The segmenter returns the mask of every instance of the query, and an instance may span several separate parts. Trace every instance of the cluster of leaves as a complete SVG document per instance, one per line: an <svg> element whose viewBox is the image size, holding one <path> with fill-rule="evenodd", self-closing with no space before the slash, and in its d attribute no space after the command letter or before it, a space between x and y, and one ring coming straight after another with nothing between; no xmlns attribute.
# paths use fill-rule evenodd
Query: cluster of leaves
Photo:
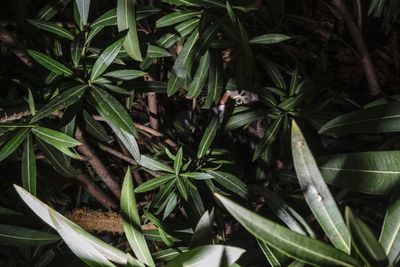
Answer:
<svg viewBox="0 0 400 267"><path fill-rule="evenodd" d="M268 50L297 40L283 34L282 19L270 28L256 1L216 0L164 0L154 6L127 0L104 4L86 0L58 0L47 3L34 18L24 18L24 28L46 35L44 40L27 39L26 55L34 60L34 66L20 71L1 67L0 79L12 87L0 103L6 113L0 124L0 159L2 166L18 161L18 180L15 189L22 201L47 224L39 226L19 210L0 207L0 241L7 266L31 265L50 266L67 252L58 250L63 243L88 266L266 266L388 266L399 265L400 245L400 220L398 151L373 151L328 155L313 158L309 145L296 121L331 140L348 135L381 135L400 131L398 96L388 96L369 103L359 110L327 119L325 115L333 96L321 92L320 83L313 81L296 61L289 67L275 63ZM107 195L107 185L100 181L92 160L84 153L89 150L102 156L100 164L115 163L114 173L124 174L118 211L122 214L124 237L131 249L126 251L94 235L56 211L57 201L44 201L46 190L51 190L46 171L70 178L88 174ZM360 198L391 197L385 215L372 213L383 220L382 226L371 223L354 198L342 199L349 189ZM150 93L157 93L160 126L173 143L154 138L164 135L145 126L149 117L143 100ZM371 1L367 15L379 15L384 5L383 28L393 28L398 15L396 1ZM235 148L249 128L256 128L255 146L247 138L244 142L250 149L250 161ZM22 56L14 47L4 47L4 55ZM265 217L251 210L262 207L269 206ZM287 166L275 169L272 163L281 158ZM18 115L10 120L7 109L16 107ZM73 14L72 26L58 22ZM132 173L147 178L135 185ZM245 163L258 171L245 172ZM191 107L187 114L181 113L188 102ZM144 224L153 225L153 230L141 229ZM272 17L280 16L277 3ZM236 94L235 101L225 99ZM239 224L247 231L241 234ZM65 204L59 210L71 208ZM21 253L25 259L15 259ZM253 96L248 102L245 94ZM145 205L137 205L144 198Z"/></svg>

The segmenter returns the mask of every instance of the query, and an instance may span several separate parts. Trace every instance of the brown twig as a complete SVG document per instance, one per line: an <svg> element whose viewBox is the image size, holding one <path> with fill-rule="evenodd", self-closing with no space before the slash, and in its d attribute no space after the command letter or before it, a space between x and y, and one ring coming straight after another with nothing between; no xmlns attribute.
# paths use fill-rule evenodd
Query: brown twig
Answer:
<svg viewBox="0 0 400 267"><path fill-rule="evenodd" d="M10 48L14 53L23 63L29 67L33 67L33 62L30 57L27 53L25 47L5 28L0 26L0 42L1 42L6 46Z"/></svg>
<svg viewBox="0 0 400 267"><path fill-rule="evenodd" d="M147 94L148 100L148 106L150 118L150 124L153 129L158 130L159 126L158 117L157 98L157 97L156 93L152 92L151 92ZM147 81L154 81L154 79L148 74L144 76L144 80Z"/></svg>
<svg viewBox="0 0 400 267"><path fill-rule="evenodd" d="M361 63L363 67L364 71L369 87L370 95L374 96L378 95L381 91L379 83L377 77L375 69L370 56L364 39L361 32L360 28L358 27L351 14L348 10L343 0L332 0L335 7L347 26L349 32L354 41L361 58Z"/></svg>
<svg viewBox="0 0 400 267"><path fill-rule="evenodd" d="M121 187L102 162L90 146L84 137L82 132L79 127L76 127L75 138L82 144L78 146L78 150L85 156L85 158L88 162L93 168L96 173L102 180L107 186L114 195L119 199L121 192Z"/></svg>
<svg viewBox="0 0 400 267"><path fill-rule="evenodd" d="M118 204L102 191L102 189L84 174L80 174L74 177L79 181L80 182L81 182L85 190L107 209L116 209L118 206Z"/></svg>

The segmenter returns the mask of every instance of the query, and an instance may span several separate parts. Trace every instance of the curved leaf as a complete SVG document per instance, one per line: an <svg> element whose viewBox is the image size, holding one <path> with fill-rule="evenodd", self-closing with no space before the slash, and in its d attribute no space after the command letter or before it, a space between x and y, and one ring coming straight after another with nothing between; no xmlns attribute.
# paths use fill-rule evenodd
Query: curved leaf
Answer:
<svg viewBox="0 0 400 267"><path fill-rule="evenodd" d="M295 170L306 201L317 220L333 244L338 248L350 254L350 235L338 208L320 172L312 154L300 129L293 119L292 128L292 151Z"/></svg>
<svg viewBox="0 0 400 267"><path fill-rule="evenodd" d="M244 228L260 240L277 249L287 255L303 262L316 266L361 266L355 259L341 251L330 246L320 241L305 236L292 231L268 219L264 218L253 212L239 205L227 198L219 194L215 194L218 199L234 218L240 222Z"/></svg>
<svg viewBox="0 0 400 267"><path fill-rule="evenodd" d="M66 67L62 64L46 55L37 51L33 50L27 50L28 54L44 67L53 72L57 74L62 75L68 77L73 75L73 71Z"/></svg>
<svg viewBox="0 0 400 267"><path fill-rule="evenodd" d="M37 246L50 244L56 242L61 238L59 236L51 233L20 227L17 226L0 224L0 245L13 246Z"/></svg>
<svg viewBox="0 0 400 267"><path fill-rule="evenodd" d="M143 262L150 266L155 266L148 247L145 240L141 227L140 219L137 208L135 194L131 172L129 167L128 168L124 180L121 193L121 209L123 213L123 227L129 243L138 259Z"/></svg>

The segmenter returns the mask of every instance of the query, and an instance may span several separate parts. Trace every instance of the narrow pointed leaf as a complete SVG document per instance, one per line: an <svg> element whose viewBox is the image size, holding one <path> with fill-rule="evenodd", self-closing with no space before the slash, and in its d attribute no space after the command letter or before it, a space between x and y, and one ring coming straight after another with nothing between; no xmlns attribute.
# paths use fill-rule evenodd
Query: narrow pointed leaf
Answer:
<svg viewBox="0 0 400 267"><path fill-rule="evenodd" d="M370 152L362 152L330 155L317 158L319 168L326 182L335 186L347 188L354 191L372 194L387 195L393 192L399 183L400 179L400 167L397 160L400 158L400 151L372 151Z"/></svg>
<svg viewBox="0 0 400 267"><path fill-rule="evenodd" d="M124 180L121 193L121 208L123 215L123 227L129 243L137 258L141 261L149 266L155 266L148 247L145 240L143 233L141 229L141 224L139 214L137 208L135 194L131 172L129 167L128 168Z"/></svg>
<svg viewBox="0 0 400 267"><path fill-rule="evenodd" d="M294 164L298 179L306 201L317 220L333 244L338 248L347 253L350 253L350 235L338 208L320 172L312 154L300 129L294 120L292 126L292 151Z"/></svg>
<svg viewBox="0 0 400 267"><path fill-rule="evenodd" d="M135 60L142 61L137 32L136 23L136 13L135 8L134 1L126 0L117 0L117 25L120 32L125 30L129 30L124 41L123 45L127 53Z"/></svg>
<svg viewBox="0 0 400 267"><path fill-rule="evenodd" d="M219 127L219 122L218 118L213 118L212 120L206 129L199 144L197 156L199 159L206 155L206 154L212 143L216 135L218 127Z"/></svg>
<svg viewBox="0 0 400 267"><path fill-rule="evenodd" d="M201 14L201 12L195 11L177 11L164 16L156 21L156 27L158 28L170 26L181 22L192 18Z"/></svg>
<svg viewBox="0 0 400 267"><path fill-rule="evenodd" d="M142 154L140 164L141 166L150 170L156 171L160 171L172 173L175 173L173 169L167 165L158 161L143 155Z"/></svg>
<svg viewBox="0 0 400 267"><path fill-rule="evenodd" d="M210 67L210 53L207 51L200 59L198 67L194 76L188 88L188 96L191 97L195 98L199 96L205 84L206 80L208 76L208 72Z"/></svg>
<svg viewBox="0 0 400 267"><path fill-rule="evenodd" d="M45 204L22 188L14 184L14 186L18 194L28 207L45 222L54 229L59 232L60 236L69 238L69 240L74 239L82 240L84 247L92 252L92 247L106 258L118 264L126 265L127 261L127 257L125 253L117 249L98 238L92 235L76 224L64 217L52 208ZM112 265L96 265L99 266L114 266Z"/></svg>
<svg viewBox="0 0 400 267"><path fill-rule="evenodd" d="M23 128L21 129L16 131L15 135L9 140L4 144L0 150L0 161L2 161L13 153L21 144L27 136L30 131L30 128Z"/></svg>
<svg viewBox="0 0 400 267"><path fill-rule="evenodd" d="M153 178L139 185L135 190L135 192L140 193L147 192L162 186L163 185L169 181L177 177L173 174L168 174L170 175L165 175Z"/></svg>
<svg viewBox="0 0 400 267"><path fill-rule="evenodd" d="M247 195L247 188L246 184L241 181L240 179L233 175L225 172L219 171L210 170L206 170L207 173L213 176L215 181L225 188L244 197Z"/></svg>
<svg viewBox="0 0 400 267"><path fill-rule="evenodd" d="M68 77L73 75L73 71L57 61L44 54L34 50L27 50L28 54L36 61L41 65L51 71L57 74Z"/></svg>
<svg viewBox="0 0 400 267"><path fill-rule="evenodd" d="M178 77L182 79L185 79L189 72L189 69L191 65L193 57L193 48L197 41L199 37L199 33L198 30L194 30L193 32L186 41L174 64L173 68L174 74Z"/></svg>
<svg viewBox="0 0 400 267"><path fill-rule="evenodd" d="M112 96L104 90L100 88L94 88L89 92L94 99L97 104L96 107L97 110L103 118L105 118L108 123L120 128L126 132L134 136L137 136L137 132L133 122L130 116L124 107Z"/></svg>
<svg viewBox="0 0 400 267"><path fill-rule="evenodd" d="M80 85L76 86L66 90L54 98L40 110L35 114L31 120L31 122L35 122L55 112L72 105L73 104L79 101L79 100L84 94L86 90L87 86L88 85Z"/></svg>
<svg viewBox="0 0 400 267"><path fill-rule="evenodd" d="M365 263L370 266L388 266L387 258L385 252L382 247L379 243L371 229L357 216L352 212L350 208L346 207L345 215L347 224L351 234L352 242L356 250L358 255L362 258Z"/></svg>
<svg viewBox="0 0 400 267"><path fill-rule="evenodd" d="M52 167L60 174L66 177L72 177L76 176L79 172L70 165L70 160L62 153L58 150L56 150L53 146L49 145L45 142L38 138L36 138L36 142L39 148L44 155L45 155L46 159L50 161Z"/></svg>
<svg viewBox="0 0 400 267"><path fill-rule="evenodd" d="M396 260L400 252L400 190L396 190L391 199L388 206L382 228L380 236L379 241L383 248L389 260L389 264L393 264Z"/></svg>
<svg viewBox="0 0 400 267"><path fill-rule="evenodd" d="M94 64L91 75L90 80L94 80L100 76L108 67L114 60L118 54L122 46L122 44L125 38L121 38L109 46L101 53L99 57Z"/></svg>
<svg viewBox="0 0 400 267"><path fill-rule="evenodd" d="M282 124L283 120L283 118L282 117L273 121L264 135L262 139L258 145L254 153L253 157L253 161L262 156L262 152L263 154L270 146L275 140Z"/></svg>
<svg viewBox="0 0 400 267"><path fill-rule="evenodd" d="M199 266L216 267L225 266L229 266L236 262L245 251L244 249L229 246L217 245L208 245L195 248L181 254L168 263L167 267L180 267Z"/></svg>
<svg viewBox="0 0 400 267"><path fill-rule="evenodd" d="M76 35L72 43L71 44L70 51L71 49L71 57L75 68L79 67L78 66L84 50L85 40L85 32L80 32L80 33Z"/></svg>
<svg viewBox="0 0 400 267"><path fill-rule="evenodd" d="M126 81L135 79L141 77L142 77L148 73L139 70L135 70L131 69L133 70L118 70L109 72L104 74L103 76L109 78L113 78L118 80L122 80Z"/></svg>
<svg viewBox="0 0 400 267"><path fill-rule="evenodd" d="M241 223L243 227L257 238L287 255L291 257L314 266L360 266L360 264L353 258L342 251L334 248L318 240L310 238L292 231L291 230L263 217L237 204L231 200L219 194L215 194L218 199L234 218Z"/></svg>
<svg viewBox="0 0 400 267"><path fill-rule="evenodd" d="M147 57L151 58L155 58L170 57L171 55L168 51L163 48L158 47L153 45L148 45L147 52Z"/></svg>
<svg viewBox="0 0 400 267"><path fill-rule="evenodd" d="M68 148L80 145L78 141L71 137L67 135L57 131L47 128L37 126L37 127L33 128L32 131L37 137L41 139L47 143L52 145L56 147L64 147Z"/></svg>
<svg viewBox="0 0 400 267"><path fill-rule="evenodd" d="M89 14L90 6L90 0L75 0L79 13L81 21L82 24L85 25L87 24Z"/></svg>
<svg viewBox="0 0 400 267"><path fill-rule="evenodd" d="M342 115L335 118L324 125L323 125L319 131L321 133L344 134L356 134L379 133L395 132L400 131L400 102L393 102L384 104Z"/></svg>
<svg viewBox="0 0 400 267"><path fill-rule="evenodd" d="M36 188L37 180L36 182L37 174L36 165L36 161L33 144L32 137L30 133L26 138L25 142L23 155L22 160L21 168L22 184L25 189L33 195L36 195Z"/></svg>
<svg viewBox="0 0 400 267"><path fill-rule="evenodd" d="M177 153L175 158L174 161L174 166L175 174L178 175L182 166L182 162L183 152L182 146Z"/></svg>
<svg viewBox="0 0 400 267"><path fill-rule="evenodd" d="M87 132L88 133L99 140L105 142L109 141L109 137L106 130L105 129L99 122L94 119L92 115L91 115L85 110L83 110L83 117L85 121L86 125L85 129Z"/></svg>
<svg viewBox="0 0 400 267"><path fill-rule="evenodd" d="M61 37L65 38L69 40L73 40L74 38L73 34L71 33L67 30L53 23L49 22L42 21L28 20L28 22L36 27L41 29L55 34Z"/></svg>
<svg viewBox="0 0 400 267"><path fill-rule="evenodd" d="M37 246L50 244L56 242L61 238L58 235L50 233L32 229L16 226L0 224L0 245L13 246L23 247L24 246Z"/></svg>
<svg viewBox="0 0 400 267"><path fill-rule="evenodd" d="M290 39L290 37L282 34L264 34L250 39L250 43L253 44L273 44L282 42Z"/></svg>

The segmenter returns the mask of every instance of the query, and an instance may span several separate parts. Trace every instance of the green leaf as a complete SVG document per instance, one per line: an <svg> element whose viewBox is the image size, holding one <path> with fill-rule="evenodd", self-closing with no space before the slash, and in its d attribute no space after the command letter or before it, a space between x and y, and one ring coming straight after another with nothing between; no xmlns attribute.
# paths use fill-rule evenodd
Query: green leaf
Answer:
<svg viewBox="0 0 400 267"><path fill-rule="evenodd" d="M274 82L275 86L281 89L286 89L286 84L282 74L276 65L276 64L264 57L261 57L260 55L259 59L260 61L263 65L273 82Z"/></svg>
<svg viewBox="0 0 400 267"><path fill-rule="evenodd" d="M353 258L345 253L326 244L318 240L307 237L290 230L245 208L239 205L227 198L219 194L215 194L216 196L233 217L248 231L258 239L277 249L283 253L291 257L306 263L316 266L360 266L360 264Z"/></svg>
<svg viewBox="0 0 400 267"><path fill-rule="evenodd" d="M260 248L267 259L269 263L272 267L278 267L285 266L285 264L288 260L288 257L277 250L268 246L268 244L257 239L257 242Z"/></svg>
<svg viewBox="0 0 400 267"><path fill-rule="evenodd" d="M169 261L171 260L180 254L182 254L178 251L185 252L189 250L187 247L178 247L179 251L177 249L173 248L166 249L158 251L152 254L154 259L160 261Z"/></svg>
<svg viewBox="0 0 400 267"><path fill-rule="evenodd" d="M17 149L27 136L30 131L30 128L21 128L23 129L16 130L15 136L14 134L11 139L6 142L2 147L0 151L0 162L7 158L9 156Z"/></svg>
<svg viewBox="0 0 400 267"><path fill-rule="evenodd" d="M0 245L13 246L37 246L50 244L56 242L61 238L59 236L51 233L30 229L16 226L0 224Z"/></svg>
<svg viewBox="0 0 400 267"><path fill-rule="evenodd" d="M166 174L168 175L159 176L149 180L139 185L135 190L135 192L140 193L147 192L162 186L163 185L169 181L177 177L173 174Z"/></svg>
<svg viewBox="0 0 400 267"><path fill-rule="evenodd" d="M127 53L135 60L142 61L138 38L136 25L136 21L135 6L133 1L127 0L117 0L117 25L120 32L128 29L128 32L124 41L123 45Z"/></svg>
<svg viewBox="0 0 400 267"><path fill-rule="evenodd" d="M91 28L103 27L117 25L117 10L116 8L112 8L114 9L109 10L99 17L91 24Z"/></svg>
<svg viewBox="0 0 400 267"><path fill-rule="evenodd" d="M24 147L24 152L23 152L21 168L22 184L25 189L33 195L36 195L36 177L37 179L36 161L33 144L32 138L31 134L29 134L26 139Z"/></svg>
<svg viewBox="0 0 400 267"><path fill-rule="evenodd" d="M91 255L97 256L97 260L102 260L101 264L105 262L103 257L118 264L126 265L127 261L127 255L120 250L110 245L98 238L92 235L76 224L72 222L44 203L19 186L15 185L14 186L17 192L26 205L38 216L50 226L57 231L70 247L75 253L75 251L83 253L87 252ZM115 266L113 265L95 265L98 266Z"/></svg>
<svg viewBox="0 0 400 267"><path fill-rule="evenodd" d="M196 226L195 230L191 238L190 245L190 247L194 248L199 246L212 244L213 224L213 217L207 210L202 216L198 222ZM213 214L213 210L211 213Z"/></svg>
<svg viewBox="0 0 400 267"><path fill-rule="evenodd" d="M103 254L94 247L82 236L80 232L75 229L64 220L65 219L56 215L58 215L54 210L50 210L49 213L50 218L53 222L55 228L59 233L62 237L64 241L75 255L78 257L89 266L94 267L99 267L97 266L106 267L117 267L109 261Z"/></svg>
<svg viewBox="0 0 400 267"><path fill-rule="evenodd" d="M71 58L73 62L75 68L79 67L78 66L84 50L85 40L85 32L80 32L80 33L76 35L70 47L71 53Z"/></svg>
<svg viewBox="0 0 400 267"><path fill-rule="evenodd" d="M193 30L198 27L200 19L198 18L193 18L195 19L190 19L181 23L174 27L174 28L179 35L181 37L185 37L191 33L192 33Z"/></svg>
<svg viewBox="0 0 400 267"><path fill-rule="evenodd" d="M181 254L168 263L167 267L180 267L199 266L216 267L225 266L229 266L239 259L241 255L246 251L244 249L229 246L217 245L208 245L195 248Z"/></svg>
<svg viewBox="0 0 400 267"><path fill-rule="evenodd" d="M213 176L215 181L228 190L238 194L243 197L246 197L247 193L247 185L240 180L240 179L233 175L225 172L219 171L210 170L206 170L207 173Z"/></svg>
<svg viewBox="0 0 400 267"><path fill-rule="evenodd" d="M67 30L53 23L49 22L42 21L28 20L28 22L36 27L41 29L55 34L61 37L65 38L69 40L73 40L74 38L73 34L71 33Z"/></svg>
<svg viewBox="0 0 400 267"><path fill-rule="evenodd" d="M54 0L56 1L52 1L40 10L37 17L38 20L42 20L46 21L49 20L68 4L71 0Z"/></svg>
<svg viewBox="0 0 400 267"><path fill-rule="evenodd" d="M177 11L164 16L156 21L156 27L158 28L170 26L184 21L200 15L201 13L202 12L194 11Z"/></svg>
<svg viewBox="0 0 400 267"><path fill-rule="evenodd" d="M193 57L193 48L195 45L199 37L199 33L197 29L193 31L193 32L186 41L175 62L173 67L173 71L176 76L184 80L190 71L189 70L191 66Z"/></svg>
<svg viewBox="0 0 400 267"><path fill-rule="evenodd" d="M111 95L104 90L100 88L93 88L90 91L91 96L93 97L96 103L96 108L100 115L106 120L108 124L114 125L125 131L125 132L134 136L138 136L136 129L132 120L126 109L122 106L118 100L117 100Z"/></svg>
<svg viewBox="0 0 400 267"><path fill-rule="evenodd" d="M42 152L46 158L46 159L50 161L52 167L60 174L66 177L72 177L76 176L79 172L70 165L70 162L68 158L62 153L61 154L59 150L57 150L53 147L42 141L38 138L36 138L36 142L39 148Z"/></svg>
<svg viewBox="0 0 400 267"><path fill-rule="evenodd" d="M250 39L250 44L272 44L279 43L283 41L289 40L291 37L281 34L264 34Z"/></svg>
<svg viewBox="0 0 400 267"><path fill-rule="evenodd" d="M155 58L170 57L171 55L168 51L163 48L158 47L153 45L148 45L147 52L147 54L146 54L148 58Z"/></svg>
<svg viewBox="0 0 400 267"><path fill-rule="evenodd" d="M379 243L374 234L368 226L357 216L353 213L349 207L346 207L345 214L346 222L351 234L352 243L361 259L369 266L388 266L387 258L385 252L382 247Z"/></svg>
<svg viewBox="0 0 400 267"><path fill-rule="evenodd" d="M193 50L194 52L193 57L196 58L200 57L205 51L220 29L221 25L223 24L226 19L226 17L224 16L216 22L212 24L206 29L202 32L201 33L199 38L196 42L195 46Z"/></svg>
<svg viewBox="0 0 400 267"><path fill-rule="evenodd" d="M176 175L178 175L182 166L182 162L183 152L182 146L177 153L175 158L174 161L174 170Z"/></svg>
<svg viewBox="0 0 400 267"><path fill-rule="evenodd" d="M400 131L400 102L392 102L357 111L336 117L321 127L318 133L345 134L355 134L378 133L384 133Z"/></svg>
<svg viewBox="0 0 400 267"><path fill-rule="evenodd" d="M86 125L85 129L87 133L88 133L99 140L105 142L109 141L109 137L106 130L105 129L99 122L94 119L92 115L91 115L85 110L83 110L83 117L85 121Z"/></svg>
<svg viewBox="0 0 400 267"><path fill-rule="evenodd" d="M199 96L205 84L206 80L207 79L210 66L210 54L207 50L206 52L200 59L199 65L193 78L192 81L188 87L188 94L186 94L190 97L195 98Z"/></svg>
<svg viewBox="0 0 400 267"><path fill-rule="evenodd" d="M180 78L176 75L173 73L171 73L169 77L168 83L167 86L167 92L168 96L171 96L177 92L184 84L185 80Z"/></svg>
<svg viewBox="0 0 400 267"><path fill-rule="evenodd" d="M31 113L32 117L33 116L36 114L36 110L34 98L31 90L29 88L28 91L28 103L29 109Z"/></svg>
<svg viewBox="0 0 400 267"><path fill-rule="evenodd" d="M292 128L292 147L293 161L300 185L304 194L305 200L319 223L333 244L338 248L350 254L350 235L338 208L320 172L312 154L300 129L293 119Z"/></svg>
<svg viewBox="0 0 400 267"><path fill-rule="evenodd" d="M106 48L104 50L94 64L91 75L90 79L93 81L101 75L108 67L114 60L118 54L122 46L122 42L124 41L124 38L121 38Z"/></svg>
<svg viewBox="0 0 400 267"><path fill-rule="evenodd" d="M330 155L317 158L319 168L326 182L335 186L347 188L354 191L372 194L386 195L391 194L399 183L400 167L397 160L400 158L400 151L372 151L370 152L362 152Z"/></svg>
<svg viewBox="0 0 400 267"><path fill-rule="evenodd" d="M183 177L188 177L192 178L196 180L207 180L215 178L213 176L213 175L207 173L201 172L189 172L187 173L183 173L179 175Z"/></svg>
<svg viewBox="0 0 400 267"><path fill-rule="evenodd" d="M212 51L211 55L211 59L208 77L208 86L207 84L208 90L207 97L203 107L205 108L209 108L219 100L221 96L223 89L223 69L221 57L219 56L218 51Z"/></svg>
<svg viewBox="0 0 400 267"><path fill-rule="evenodd" d="M163 186L161 188L159 192L157 193L152 202L151 205L153 207L159 208L160 207L165 203L168 197L171 193L173 193L176 182L176 179L172 179ZM177 177L174 174L173 178Z"/></svg>
<svg viewBox="0 0 400 267"><path fill-rule="evenodd" d="M182 38L176 34L171 33L167 33L163 35L155 42L157 45L166 49L170 47L174 44L179 40Z"/></svg>
<svg viewBox="0 0 400 267"><path fill-rule="evenodd" d="M31 120L32 123L37 121L55 112L72 105L73 104L79 101L86 91L87 85L79 85L74 87L73 87L66 90L54 98L40 110L35 114Z"/></svg>
<svg viewBox="0 0 400 267"><path fill-rule="evenodd" d="M67 148L74 147L80 145L78 141L71 137L65 134L51 129L38 126L32 129L33 134L47 143L52 145L57 148L58 147L63 147Z"/></svg>
<svg viewBox="0 0 400 267"><path fill-rule="evenodd" d="M275 193L259 186L249 186L249 189L266 197L267 203L270 208L275 214L278 218L282 220L290 229L298 233L314 238L316 237L314 232L305 219L276 195Z"/></svg>
<svg viewBox="0 0 400 267"><path fill-rule="evenodd" d="M154 171L160 171L172 173L175 173L173 169L167 165L164 164L158 161L143 155L141 157L140 163L139 165L147 169Z"/></svg>
<svg viewBox="0 0 400 267"><path fill-rule="evenodd" d="M90 0L75 0L79 13L81 21L82 24L85 25L87 24L90 8Z"/></svg>
<svg viewBox="0 0 400 267"><path fill-rule="evenodd" d="M387 255L390 265L394 263L398 257L400 253L400 191L398 188L392 196L388 206L382 228L380 236L379 241L383 248L386 255Z"/></svg>
<svg viewBox="0 0 400 267"><path fill-rule="evenodd" d="M262 152L263 154L267 148L268 149L272 143L273 143L276 138L283 121L283 120L282 116L272 122L268 129L265 133L262 139L259 144L258 144L253 156L253 161L262 156Z"/></svg>
<svg viewBox="0 0 400 267"><path fill-rule="evenodd" d="M299 82L299 74L298 67L296 67L294 73L292 75L290 84L289 93L290 96L294 95L296 91L296 88L298 88Z"/></svg>
<svg viewBox="0 0 400 267"><path fill-rule="evenodd" d="M140 162L141 158L141 156L137 142L134 135L131 134L120 128L112 122L108 122L109 125L112 129L114 133L121 141L132 156L135 160L136 162Z"/></svg>
<svg viewBox="0 0 400 267"><path fill-rule="evenodd" d="M62 64L46 55L37 51L28 49L27 51L30 56L41 65L47 69L57 74L68 77L73 75L73 71L66 67Z"/></svg>
<svg viewBox="0 0 400 267"><path fill-rule="evenodd" d="M109 78L114 78L114 79L126 81L135 79L141 77L142 77L148 73L138 70L128 69L130 70L118 70L109 72L104 74L103 76Z"/></svg>
<svg viewBox="0 0 400 267"><path fill-rule="evenodd" d="M123 227L129 243L132 249L139 260L145 263L150 266L155 266L148 247L145 240L141 227L140 219L139 214L137 208L135 194L131 172L129 167L128 168L124 180L121 193L121 208L123 215Z"/></svg>
<svg viewBox="0 0 400 267"><path fill-rule="evenodd" d="M177 176L176 181L176 185L178 190L180 194L184 199L186 201L188 201L188 193L187 184L185 180L181 177Z"/></svg>
<svg viewBox="0 0 400 267"><path fill-rule="evenodd" d="M197 154L197 158L201 158L205 156L213 141L216 135L217 131L219 127L219 119L216 117L212 119L212 120L205 130L199 145Z"/></svg>
<svg viewBox="0 0 400 267"><path fill-rule="evenodd" d="M250 111L252 110L245 112L241 112L237 114L233 114L227 121L224 127L224 131L225 131L229 132L242 127L258 119L262 118L263 113L256 111Z"/></svg>

